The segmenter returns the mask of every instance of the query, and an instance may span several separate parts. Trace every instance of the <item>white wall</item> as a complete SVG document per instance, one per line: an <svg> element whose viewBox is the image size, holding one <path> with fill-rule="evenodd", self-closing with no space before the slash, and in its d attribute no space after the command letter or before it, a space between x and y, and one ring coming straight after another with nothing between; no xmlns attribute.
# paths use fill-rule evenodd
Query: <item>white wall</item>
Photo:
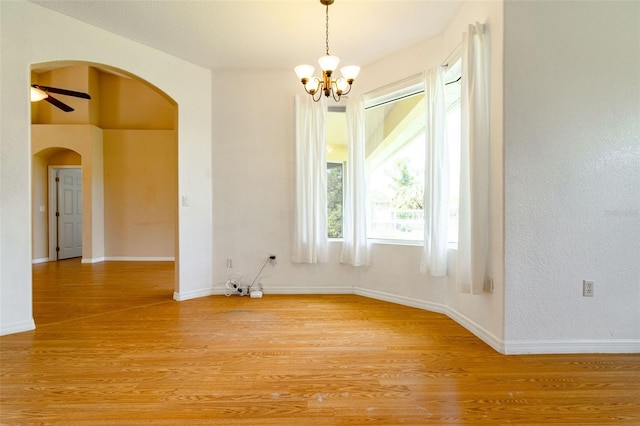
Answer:
<svg viewBox="0 0 640 426"><path fill-rule="evenodd" d="M0 203L2 207L0 215L0 334L29 330L34 326L31 308L30 139L30 106L28 94L31 64L68 60L104 64L130 72L159 88L176 101L179 108L178 136L179 180L179 195L189 196L190 205L179 209L178 229L179 240L176 299L184 299L210 293L212 281L211 258L212 254L211 143L211 71L202 68L48 10L32 3L21 2L0 2L0 49L2 57L0 63L0 144ZM51 28L57 29L52 37Z"/></svg>
<svg viewBox="0 0 640 426"><path fill-rule="evenodd" d="M506 326L505 335L507 352L599 352L640 351L640 2L507 2L505 10L505 127ZM595 297L582 298L583 279L595 280Z"/></svg>
<svg viewBox="0 0 640 426"><path fill-rule="evenodd" d="M235 70L213 72L213 115L214 135L213 158L213 197L216 201L213 212L214 234L214 254L213 258L215 293L221 293L227 278L226 259L231 258L234 266L231 272L244 274L243 284L252 282L268 255L277 255L277 266L267 265L262 276L266 293L351 293L356 275L351 268L338 263L341 243L331 243L331 260L328 264L305 265L290 263L294 198L295 119L294 110L294 96L304 90L292 70ZM255 85L246 85L248 81L262 84L267 90L255 91Z"/></svg>

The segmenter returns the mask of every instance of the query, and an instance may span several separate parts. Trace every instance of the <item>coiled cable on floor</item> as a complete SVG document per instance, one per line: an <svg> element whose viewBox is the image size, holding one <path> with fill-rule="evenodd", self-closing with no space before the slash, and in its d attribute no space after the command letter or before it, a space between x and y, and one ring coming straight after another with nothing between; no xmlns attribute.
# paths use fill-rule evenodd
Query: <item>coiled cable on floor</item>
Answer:
<svg viewBox="0 0 640 426"><path fill-rule="evenodd" d="M244 274L239 273L235 273L231 274L229 266L227 268L227 280L225 284L225 296L229 297L233 294L238 294L242 295L246 294L241 287L241 282Z"/></svg>

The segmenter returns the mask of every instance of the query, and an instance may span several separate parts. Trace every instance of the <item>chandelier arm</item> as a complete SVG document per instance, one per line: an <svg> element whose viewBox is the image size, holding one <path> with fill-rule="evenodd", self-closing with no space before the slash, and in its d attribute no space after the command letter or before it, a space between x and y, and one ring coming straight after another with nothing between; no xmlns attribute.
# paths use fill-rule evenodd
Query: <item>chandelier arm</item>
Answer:
<svg viewBox="0 0 640 426"><path fill-rule="evenodd" d="M316 88L314 92L312 92L307 89L306 82L304 81L302 82L303 84L304 89L306 93L311 95L314 96L314 94L321 91L321 88L322 84L321 80L316 77L314 77L314 79L316 82Z"/></svg>
<svg viewBox="0 0 640 426"><path fill-rule="evenodd" d="M341 96L343 93L339 90L338 85L336 80L331 80L330 85L331 90L331 94L333 98L336 102L340 101ZM326 96L328 97L329 95L327 92Z"/></svg>
<svg viewBox="0 0 640 426"><path fill-rule="evenodd" d="M319 102L322 96L323 91L319 89L318 91L311 95L314 102ZM318 95L316 99L316 94Z"/></svg>

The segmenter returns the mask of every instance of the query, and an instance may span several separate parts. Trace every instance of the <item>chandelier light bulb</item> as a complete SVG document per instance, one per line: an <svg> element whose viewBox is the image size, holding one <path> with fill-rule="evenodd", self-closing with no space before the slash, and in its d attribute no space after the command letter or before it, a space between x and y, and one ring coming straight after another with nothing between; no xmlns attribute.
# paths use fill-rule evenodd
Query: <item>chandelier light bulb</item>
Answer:
<svg viewBox="0 0 640 426"><path fill-rule="evenodd" d="M340 69L340 71L342 75L347 81L352 80L350 81L354 81L358 75L360 70L360 66L351 65L349 66L345 66Z"/></svg>
<svg viewBox="0 0 640 426"><path fill-rule="evenodd" d="M336 56L328 55L324 55L317 60L321 68L325 72L332 72L336 70L340 61L340 59Z"/></svg>
<svg viewBox="0 0 640 426"><path fill-rule="evenodd" d="M310 79L312 77L315 70L313 66L304 64L302 65L298 65L294 70L296 74L300 80L306 79Z"/></svg>
<svg viewBox="0 0 640 426"><path fill-rule="evenodd" d="M340 94L348 90L349 84L344 78L339 78L335 81L337 89Z"/></svg>
<svg viewBox="0 0 640 426"><path fill-rule="evenodd" d="M313 77L308 80L305 84L305 89L308 93L312 95L315 94L319 87L319 79L315 77Z"/></svg>

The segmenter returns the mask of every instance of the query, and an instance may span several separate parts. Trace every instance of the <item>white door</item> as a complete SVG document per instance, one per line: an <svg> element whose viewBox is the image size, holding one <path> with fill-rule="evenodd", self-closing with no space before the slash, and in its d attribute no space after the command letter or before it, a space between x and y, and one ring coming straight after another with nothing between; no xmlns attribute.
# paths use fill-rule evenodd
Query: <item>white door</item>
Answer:
<svg viewBox="0 0 640 426"><path fill-rule="evenodd" d="M57 206L58 228L57 236L58 240L58 259L64 259L82 256L82 178L81 169L70 168L57 170Z"/></svg>

